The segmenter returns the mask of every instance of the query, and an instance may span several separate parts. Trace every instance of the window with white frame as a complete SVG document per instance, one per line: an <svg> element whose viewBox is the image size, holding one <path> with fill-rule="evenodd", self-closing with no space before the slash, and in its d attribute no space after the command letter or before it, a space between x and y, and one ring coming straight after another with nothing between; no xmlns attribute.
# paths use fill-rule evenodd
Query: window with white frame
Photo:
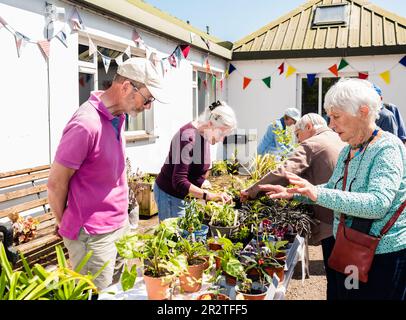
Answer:
<svg viewBox="0 0 406 320"><path fill-rule="evenodd" d="M193 102L193 118L196 119L203 112L205 108L218 99L220 99L219 90L220 85L218 80L221 76L221 74L216 72L212 73L208 73L205 71L195 68L193 71L192 92Z"/></svg>
<svg viewBox="0 0 406 320"><path fill-rule="evenodd" d="M344 25L348 24L349 15L348 12L348 3L341 3L343 4L323 5L316 7L314 14L312 27L316 28L316 27L336 25Z"/></svg>
<svg viewBox="0 0 406 320"><path fill-rule="evenodd" d="M99 53L89 56L89 44L88 39L84 37L80 37L78 51L79 77L79 100L80 104L86 101L90 95L91 91L96 90L105 90L109 88L116 73L118 68L116 61L114 59L123 54L124 50L128 47L124 44L110 43L107 40L103 42L91 39L96 46ZM125 129L126 135L131 134L151 134L153 130L153 114L150 109L138 114L136 118L126 115ZM106 73L101 54L112 59L111 60L107 73ZM125 53L123 56L123 61L129 59ZM137 55L131 54L132 57ZM122 48L120 52L120 47Z"/></svg>

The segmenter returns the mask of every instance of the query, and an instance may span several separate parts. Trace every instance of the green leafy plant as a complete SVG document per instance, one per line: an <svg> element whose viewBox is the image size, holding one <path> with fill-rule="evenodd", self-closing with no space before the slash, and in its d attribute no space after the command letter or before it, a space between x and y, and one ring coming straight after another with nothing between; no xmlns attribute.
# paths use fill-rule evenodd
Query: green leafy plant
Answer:
<svg viewBox="0 0 406 320"><path fill-rule="evenodd" d="M228 173L228 169L227 162L223 160L219 160L217 161L213 161L211 170L211 174L214 176L220 176L225 175Z"/></svg>
<svg viewBox="0 0 406 320"><path fill-rule="evenodd" d="M209 251L208 253L206 246L203 243L199 242L188 241L187 239L182 238L177 242L176 249L180 254L181 254L185 255L188 263L188 265L192 265L194 261L198 259L209 255Z"/></svg>
<svg viewBox="0 0 406 320"><path fill-rule="evenodd" d="M202 222L204 217L204 206L200 203L194 198L186 201L185 210L185 216L180 218L178 224L179 228L185 230L189 233L192 233L197 230L200 230L202 226Z"/></svg>
<svg viewBox="0 0 406 320"><path fill-rule="evenodd" d="M233 205L228 204L224 204L224 205L218 207L218 211L217 209L212 215L210 222L211 225L225 227L230 227L235 226L237 221L238 221L238 211L234 209Z"/></svg>

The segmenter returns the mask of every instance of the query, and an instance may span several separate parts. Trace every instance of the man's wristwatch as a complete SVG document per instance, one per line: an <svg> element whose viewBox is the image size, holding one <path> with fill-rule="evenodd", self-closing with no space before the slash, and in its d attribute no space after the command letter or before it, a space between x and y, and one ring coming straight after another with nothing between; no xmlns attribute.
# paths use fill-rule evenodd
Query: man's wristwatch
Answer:
<svg viewBox="0 0 406 320"><path fill-rule="evenodd" d="M203 200L207 201L207 192L205 191L203 191Z"/></svg>

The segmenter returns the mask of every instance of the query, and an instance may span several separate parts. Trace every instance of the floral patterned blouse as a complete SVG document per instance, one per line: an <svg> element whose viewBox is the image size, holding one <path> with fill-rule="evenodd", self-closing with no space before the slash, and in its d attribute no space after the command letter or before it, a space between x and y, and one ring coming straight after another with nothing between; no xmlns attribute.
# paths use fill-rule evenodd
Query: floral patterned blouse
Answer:
<svg viewBox="0 0 406 320"><path fill-rule="evenodd" d="M350 226L352 222L352 217L374 219L370 233L375 236L379 235L380 231L406 199L406 149L398 137L386 132L382 132L381 136L362 153L353 158L349 164L346 190L351 187L351 191L342 191L343 178L345 166L344 162L350 151L350 146L346 146L340 154L337 165L330 179L326 184L317 186L318 190L318 196L316 204L334 210L334 234L336 234L341 211L346 215L346 225ZM379 243L376 253L381 254L399 251L406 248L406 208L396 222ZM304 197L298 197L299 200L304 200Z"/></svg>

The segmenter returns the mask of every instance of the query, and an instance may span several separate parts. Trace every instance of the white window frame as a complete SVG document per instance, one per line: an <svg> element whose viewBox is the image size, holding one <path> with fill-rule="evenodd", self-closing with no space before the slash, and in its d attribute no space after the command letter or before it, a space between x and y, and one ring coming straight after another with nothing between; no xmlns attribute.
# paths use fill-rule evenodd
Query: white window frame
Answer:
<svg viewBox="0 0 406 320"><path fill-rule="evenodd" d="M207 74L211 74L215 75L217 79L222 79L224 72L224 71L217 68L215 68L211 67L211 73L207 72L206 68L196 63L191 62L193 67L192 72L192 90L196 90L196 97L194 103L192 103L192 107L194 108L193 113L194 120L197 120L199 114L198 107L199 109L198 81L198 72L202 72ZM215 94L216 96L216 100L218 100L222 99L221 87L218 91L217 88ZM196 74L194 78L193 74L196 73ZM193 93L192 95L192 100L193 98ZM221 98L218 97L220 96ZM216 86L217 87L217 83Z"/></svg>
<svg viewBox="0 0 406 320"><path fill-rule="evenodd" d="M312 28L317 28L325 26L339 25L343 26L348 25L349 19L349 7L348 3L338 3L336 4L324 5L320 5L315 8L314 11L313 15ZM335 20L325 20L317 21L317 18L322 18L322 14L323 9L326 10L329 8L338 8L343 6L344 10L344 15L343 19Z"/></svg>
<svg viewBox="0 0 406 320"><path fill-rule="evenodd" d="M112 36L108 39L105 37L108 35L94 30L87 30L87 33L79 30L78 45L82 45L89 46L88 33L96 47L103 47L122 52L130 45L132 56L146 57L146 51L136 47L134 47L132 43L125 39L122 39L118 37ZM126 138L132 138L138 136L153 136L155 126L153 106L150 110L144 110L144 126L145 130L127 131L124 133ZM97 52L93 56L93 62L80 61L78 57L78 69L80 73L90 74L93 75L94 83L93 90L97 90L98 86L98 75Z"/></svg>

